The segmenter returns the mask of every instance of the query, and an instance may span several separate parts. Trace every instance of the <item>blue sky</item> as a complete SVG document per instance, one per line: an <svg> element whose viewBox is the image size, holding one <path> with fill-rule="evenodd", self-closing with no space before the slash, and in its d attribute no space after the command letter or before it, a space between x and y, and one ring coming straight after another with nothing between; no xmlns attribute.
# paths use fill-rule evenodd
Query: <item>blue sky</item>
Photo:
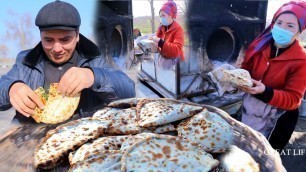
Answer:
<svg viewBox="0 0 306 172"><path fill-rule="evenodd" d="M18 14L22 15L27 13L30 14L34 22L36 15L41 8L48 3L53 2L55 1L53 0L30 0L32 1L24 0L11 0L9 1L2 1L0 7L0 30L1 32L8 28L5 27L5 22L10 20L8 19L10 19L9 11L12 11ZM95 4L96 0L66 0L64 1L70 3L73 5L77 8L81 16L82 22L81 28L81 32L90 33L92 28L87 25L91 25L93 21L93 17L95 10Z"/></svg>

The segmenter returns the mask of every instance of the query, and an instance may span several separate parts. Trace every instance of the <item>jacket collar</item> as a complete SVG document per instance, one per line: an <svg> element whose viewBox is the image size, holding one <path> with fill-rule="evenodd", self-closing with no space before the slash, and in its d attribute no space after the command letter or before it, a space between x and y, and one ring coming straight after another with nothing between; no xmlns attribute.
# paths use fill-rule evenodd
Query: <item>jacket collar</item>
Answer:
<svg viewBox="0 0 306 172"><path fill-rule="evenodd" d="M300 44L298 40L296 40L290 48L285 51L277 57L270 60L280 61L287 60L306 60L306 53L305 48L301 45ZM269 59L271 47L270 46L272 45L268 45L263 52L263 56Z"/></svg>
<svg viewBox="0 0 306 172"><path fill-rule="evenodd" d="M170 32L173 30L174 30L180 27L180 26L175 20L170 26L167 31L166 30L166 26L162 26L161 28L162 32Z"/></svg>
<svg viewBox="0 0 306 172"><path fill-rule="evenodd" d="M91 41L81 34L79 34L80 38L76 48L81 58L90 59L99 57L101 54L98 47ZM25 57L23 61L23 64L33 67L36 66L39 61L41 61L40 58L44 58L42 56L44 53L43 49L42 44L40 41Z"/></svg>

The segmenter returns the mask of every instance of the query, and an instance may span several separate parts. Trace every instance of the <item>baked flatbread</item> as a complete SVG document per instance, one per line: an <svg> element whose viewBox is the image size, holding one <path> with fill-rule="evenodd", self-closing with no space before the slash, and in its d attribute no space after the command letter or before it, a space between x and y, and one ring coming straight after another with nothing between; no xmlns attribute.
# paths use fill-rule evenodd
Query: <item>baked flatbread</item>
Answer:
<svg viewBox="0 0 306 172"><path fill-rule="evenodd" d="M112 119L114 114L118 113L123 109L114 108L106 107L104 108L100 110L99 110L93 114L93 117L96 117L102 119L108 119L106 120L110 119L110 120Z"/></svg>
<svg viewBox="0 0 306 172"><path fill-rule="evenodd" d="M153 132L159 134L165 133L173 131L176 131L176 129L173 124L167 124L160 126L156 128Z"/></svg>
<svg viewBox="0 0 306 172"><path fill-rule="evenodd" d="M31 115L34 120L38 123L42 122L44 123L51 124L55 124L63 122L69 119L74 113L78 106L80 98L80 94L77 95L73 97L64 97L57 91L58 85L58 83L52 83L49 90L49 94L45 94L47 93L41 87L35 90L35 92L40 98L44 104L44 108L45 109L41 110L37 107L35 110L35 113Z"/></svg>
<svg viewBox="0 0 306 172"><path fill-rule="evenodd" d="M146 138L150 136L156 136L156 134L150 133L140 133L142 134L132 135L118 136L114 136L102 137L95 140L91 143L87 143L83 145L76 151L69 154L69 162L71 166L77 163L82 162L89 159L96 158L100 156L101 156L101 152L119 150L123 152L127 149L137 141Z"/></svg>
<svg viewBox="0 0 306 172"><path fill-rule="evenodd" d="M199 144L203 147L205 151L213 153L219 153L224 152L229 149L230 146L233 142L234 135L233 134L234 132L230 125L221 117L216 114L217 113L210 112L206 109L200 113L192 117L181 122L177 127L178 135L191 141Z"/></svg>
<svg viewBox="0 0 306 172"><path fill-rule="evenodd" d="M181 138L170 136L163 135L163 136L150 137L139 141L134 144L125 152L121 160L121 171L143 171L144 169L148 170L157 171L209 171L215 168L219 164L218 160L216 160L209 154L195 144Z"/></svg>
<svg viewBox="0 0 306 172"><path fill-rule="evenodd" d="M124 152L129 148L135 143L143 139L151 137L158 136L158 134L150 133L139 133L141 134L134 135L127 138L121 145L121 146L120 150Z"/></svg>
<svg viewBox="0 0 306 172"><path fill-rule="evenodd" d="M45 107L48 98L48 94L46 92L44 88L40 87L35 90L33 91L36 93L43 104ZM43 110L37 107L35 109L35 113L30 116L38 123L42 122L41 121Z"/></svg>
<svg viewBox="0 0 306 172"><path fill-rule="evenodd" d="M139 127L137 122L136 121L136 110L133 108L122 109L106 107L94 113L93 117L98 118L104 120L111 120L112 122L111 126L106 130L107 134L114 134L118 135L125 134L137 134L142 132L146 132L163 133L174 131L176 130L174 126L172 124L168 124L159 126L145 128L143 127Z"/></svg>
<svg viewBox="0 0 306 172"><path fill-rule="evenodd" d="M46 93L46 90L44 88L40 87L38 88L34 91L36 94L37 94L44 105L46 104L48 97L48 93Z"/></svg>
<svg viewBox="0 0 306 172"><path fill-rule="evenodd" d="M119 108L127 108L136 107L137 103L140 101L146 99L144 98L129 98L127 99L123 99L115 101L112 102L108 104L108 107Z"/></svg>
<svg viewBox="0 0 306 172"><path fill-rule="evenodd" d="M120 150L121 146L122 143L131 136L127 136L129 135L125 136L114 136L102 137L95 140L91 143L87 143L83 145L76 151L69 154L69 159L70 165L72 165L78 162L84 161L86 159L94 158L95 153L98 153L103 151L112 150Z"/></svg>
<svg viewBox="0 0 306 172"><path fill-rule="evenodd" d="M240 149L236 146L232 145L229 152L223 155L222 154L221 161L222 167L224 167L226 171L231 172L243 172L241 171L250 172L259 172L260 170L259 165L250 155L250 154Z"/></svg>
<svg viewBox="0 0 306 172"><path fill-rule="evenodd" d="M154 53L156 53L158 48L157 42L156 44L153 40L145 39L141 39L140 41L139 37L136 41L138 46L142 48L140 49L142 49L144 53L148 54L149 52Z"/></svg>
<svg viewBox="0 0 306 172"><path fill-rule="evenodd" d="M136 121L136 110L131 108L127 109L124 109L115 114L114 115L112 119L112 123L110 127L108 128L107 133L110 134L135 134L140 133L141 129L137 124Z"/></svg>
<svg viewBox="0 0 306 172"><path fill-rule="evenodd" d="M54 167L61 162L62 158L70 152L75 150L82 145L88 141L97 138L105 133L105 131L110 125L111 121L101 120L96 118L92 118L84 118L66 123L66 124L59 126L55 129L48 132L39 145L38 145L34 154L34 166L37 168L49 169Z"/></svg>
<svg viewBox="0 0 306 172"><path fill-rule="evenodd" d="M226 80L234 84L234 85L243 86L252 87L253 85L250 74L247 70L242 69L238 69L230 70L223 69L221 70L224 74L225 80Z"/></svg>
<svg viewBox="0 0 306 172"><path fill-rule="evenodd" d="M129 109L124 109L117 112L118 113L113 113L112 119L111 117L112 122L110 126L107 130L106 132L109 134L114 134L118 135L125 134L137 134L143 131L143 128L139 127L136 121L136 109L132 108L127 108Z"/></svg>
<svg viewBox="0 0 306 172"><path fill-rule="evenodd" d="M71 167L70 171L120 171L121 166L121 162L120 162L122 154L131 146L137 141L152 136L157 136L156 134L150 133L142 133L135 135L119 136L115 136L103 137L96 140L92 143L87 143L78 149L74 154L70 153L69 158L70 163Z"/></svg>
<svg viewBox="0 0 306 172"><path fill-rule="evenodd" d="M138 103L137 108L137 119L138 125L142 127L146 127L157 126L166 124L186 118L194 115L202 111L203 107L188 104L182 103L168 99L159 99L157 100L144 100Z"/></svg>
<svg viewBox="0 0 306 172"><path fill-rule="evenodd" d="M123 153L121 151L115 150L109 150L107 151L102 151L98 152L91 158L85 159L82 161L80 161L72 165L69 171L74 172L82 172L86 171L90 172L94 171L96 172L103 171L120 172L121 164L121 162L120 161Z"/></svg>

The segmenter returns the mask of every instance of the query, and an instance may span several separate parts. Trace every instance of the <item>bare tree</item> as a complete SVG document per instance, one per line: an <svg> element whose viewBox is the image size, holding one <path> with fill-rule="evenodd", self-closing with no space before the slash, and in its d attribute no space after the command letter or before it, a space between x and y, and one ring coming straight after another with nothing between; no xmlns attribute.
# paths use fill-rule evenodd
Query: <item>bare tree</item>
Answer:
<svg viewBox="0 0 306 172"><path fill-rule="evenodd" d="M7 46L4 44L0 44L0 58L3 58L7 57L8 51L9 50Z"/></svg>
<svg viewBox="0 0 306 172"><path fill-rule="evenodd" d="M150 4L151 12L151 18L150 22L151 20L151 25L152 33L156 32L155 31L155 14L154 9L155 11L154 6L154 0L148 0Z"/></svg>
<svg viewBox="0 0 306 172"><path fill-rule="evenodd" d="M19 15L16 13L12 11L9 11L10 15L14 17L10 18L10 19L11 20L6 22L7 30L6 35L6 39L9 40L16 41L18 46L23 50L32 47L34 42L32 30L33 30L33 25L31 15L27 14Z"/></svg>
<svg viewBox="0 0 306 172"><path fill-rule="evenodd" d="M186 15L188 7L189 2L187 1L189 0L184 0L183 2L185 3L181 5L180 3L177 3L178 9L179 9L183 12L182 13Z"/></svg>

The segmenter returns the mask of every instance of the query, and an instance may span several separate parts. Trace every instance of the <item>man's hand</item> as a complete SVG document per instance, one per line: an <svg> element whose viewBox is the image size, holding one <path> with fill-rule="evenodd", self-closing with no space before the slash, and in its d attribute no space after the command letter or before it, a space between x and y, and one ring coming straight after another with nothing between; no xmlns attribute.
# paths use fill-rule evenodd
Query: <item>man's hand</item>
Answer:
<svg viewBox="0 0 306 172"><path fill-rule="evenodd" d="M253 85L253 87L239 86L238 88L241 90L250 94L260 94L264 92L265 90L265 85L260 81L259 81L252 79Z"/></svg>
<svg viewBox="0 0 306 172"><path fill-rule="evenodd" d="M86 68L72 67L64 74L59 83L59 91L62 95L67 96L74 96L78 93L82 91L84 88L88 88L92 86L94 82L94 75L91 69Z"/></svg>
<svg viewBox="0 0 306 172"><path fill-rule="evenodd" d="M43 104L39 98L32 89L25 84L20 82L17 82L12 85L9 91L9 93L10 101L13 107L19 112L25 116L28 117L35 112L35 108L38 106L41 110L42 109L44 108Z"/></svg>

